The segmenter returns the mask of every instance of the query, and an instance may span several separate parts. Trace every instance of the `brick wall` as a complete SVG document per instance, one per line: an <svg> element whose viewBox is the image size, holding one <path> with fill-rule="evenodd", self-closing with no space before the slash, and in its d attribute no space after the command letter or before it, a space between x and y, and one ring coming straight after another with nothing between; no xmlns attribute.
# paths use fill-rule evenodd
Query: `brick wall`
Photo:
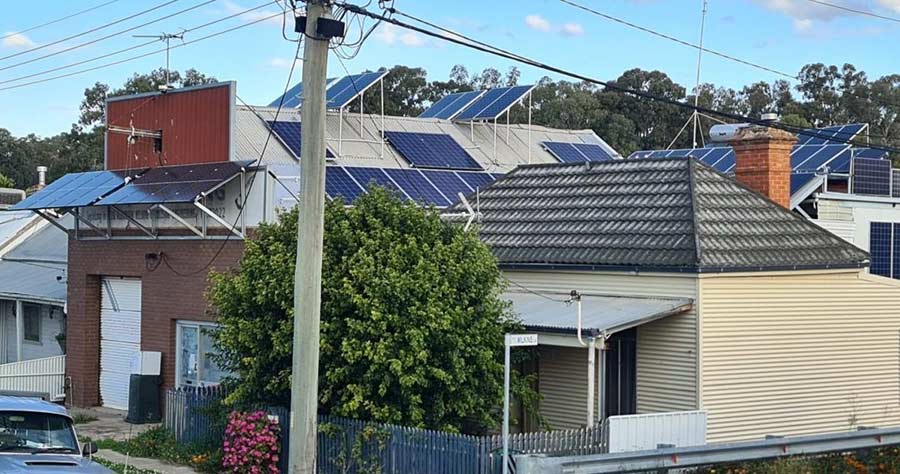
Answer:
<svg viewBox="0 0 900 474"><path fill-rule="evenodd" d="M792 147L796 141L796 137L789 133L764 127L749 127L743 131L731 143L736 155L735 176L738 181L751 188L765 195L775 202L786 208L790 208L790 177L791 173L790 156Z"/></svg>
<svg viewBox="0 0 900 474"><path fill-rule="evenodd" d="M101 276L138 277L142 279L142 298L141 349L145 351L158 351L162 353L163 386L170 387L175 383L175 322L180 319L206 321L212 320L204 296L208 283L208 275L206 271L194 275L180 276L162 264L152 271L145 264L145 254L164 252L175 269L180 273L195 272L206 264L222 245L222 240L168 240L154 241L132 240L75 240L70 238L68 255L67 374L72 379L72 402L78 406L99 406L100 318ZM219 271L236 266L244 249L242 241L230 240L211 267Z"/></svg>

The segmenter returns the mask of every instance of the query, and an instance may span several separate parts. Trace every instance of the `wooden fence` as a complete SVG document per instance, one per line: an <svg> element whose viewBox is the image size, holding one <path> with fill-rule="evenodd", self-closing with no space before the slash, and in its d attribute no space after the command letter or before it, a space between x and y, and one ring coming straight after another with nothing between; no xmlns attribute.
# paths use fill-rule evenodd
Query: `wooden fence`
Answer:
<svg viewBox="0 0 900 474"><path fill-rule="evenodd" d="M51 357L14 362L0 365L0 391L11 392L36 393L44 395L51 401L57 401L65 399L65 369L66 355L60 355Z"/></svg>
<svg viewBox="0 0 900 474"><path fill-rule="evenodd" d="M354 474L366 472L378 472L387 474L500 474L502 439L500 435L474 436L326 416L320 416L317 448L318 467L319 474ZM166 394L165 425L180 443L201 442L221 442L224 426L216 425L210 410L218 404L225 393L219 388L170 389ZM599 426L573 430L511 434L510 439L510 453L527 454L555 454L584 455L604 453L603 432ZM279 407L265 409L269 414L278 418L282 428L282 471L286 471L289 423L289 410Z"/></svg>

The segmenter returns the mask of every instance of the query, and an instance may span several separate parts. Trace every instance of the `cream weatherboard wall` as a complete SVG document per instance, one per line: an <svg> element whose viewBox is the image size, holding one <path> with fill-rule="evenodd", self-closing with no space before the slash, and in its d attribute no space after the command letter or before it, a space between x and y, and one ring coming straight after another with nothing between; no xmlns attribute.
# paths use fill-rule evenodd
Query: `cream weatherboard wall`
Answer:
<svg viewBox="0 0 900 474"><path fill-rule="evenodd" d="M708 411L708 441L715 442L762 438L768 434L786 436L847 430L862 426L900 426L900 282L870 275L862 271L833 271L704 275L700 277L701 389L702 408Z"/></svg>
<svg viewBox="0 0 900 474"><path fill-rule="evenodd" d="M697 336L697 319L695 311L668 317L639 327L637 333L637 413L663 412L695 409L698 405ZM642 274L619 272L505 270L504 274L511 281L510 290L516 290L516 283L531 290L567 293L574 289L585 294L603 295L680 297L697 299L697 275L665 274ZM586 408L586 378L587 356L585 351L571 350L549 350L547 362L538 361L540 382L539 388L544 398L545 416L555 429L582 425ZM574 385L582 379L581 385Z"/></svg>

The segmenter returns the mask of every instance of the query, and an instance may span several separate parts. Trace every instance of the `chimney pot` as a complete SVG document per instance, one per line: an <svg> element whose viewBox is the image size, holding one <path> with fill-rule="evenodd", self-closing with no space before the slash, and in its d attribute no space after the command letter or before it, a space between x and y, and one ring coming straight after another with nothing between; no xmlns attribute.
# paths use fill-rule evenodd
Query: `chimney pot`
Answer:
<svg viewBox="0 0 900 474"><path fill-rule="evenodd" d="M39 189L45 188L46 184L46 173L48 169L46 166L38 166L37 169L39 181L38 184Z"/></svg>
<svg viewBox="0 0 900 474"><path fill-rule="evenodd" d="M790 208L790 177L791 173L790 154L797 139L795 135L785 131L763 126L749 126L739 130L730 141L736 155L735 177L742 184L763 194L776 203L786 208Z"/></svg>

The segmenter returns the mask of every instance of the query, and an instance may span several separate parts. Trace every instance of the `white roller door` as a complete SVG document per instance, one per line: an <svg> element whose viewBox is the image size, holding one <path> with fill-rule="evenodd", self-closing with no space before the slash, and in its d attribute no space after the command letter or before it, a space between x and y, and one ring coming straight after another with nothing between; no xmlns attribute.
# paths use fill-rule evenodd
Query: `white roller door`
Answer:
<svg viewBox="0 0 900 474"><path fill-rule="evenodd" d="M103 277L101 283L101 334L100 357L100 393L102 406L127 411L128 405L129 383L132 357L140 351L141 331L141 279L113 277Z"/></svg>

